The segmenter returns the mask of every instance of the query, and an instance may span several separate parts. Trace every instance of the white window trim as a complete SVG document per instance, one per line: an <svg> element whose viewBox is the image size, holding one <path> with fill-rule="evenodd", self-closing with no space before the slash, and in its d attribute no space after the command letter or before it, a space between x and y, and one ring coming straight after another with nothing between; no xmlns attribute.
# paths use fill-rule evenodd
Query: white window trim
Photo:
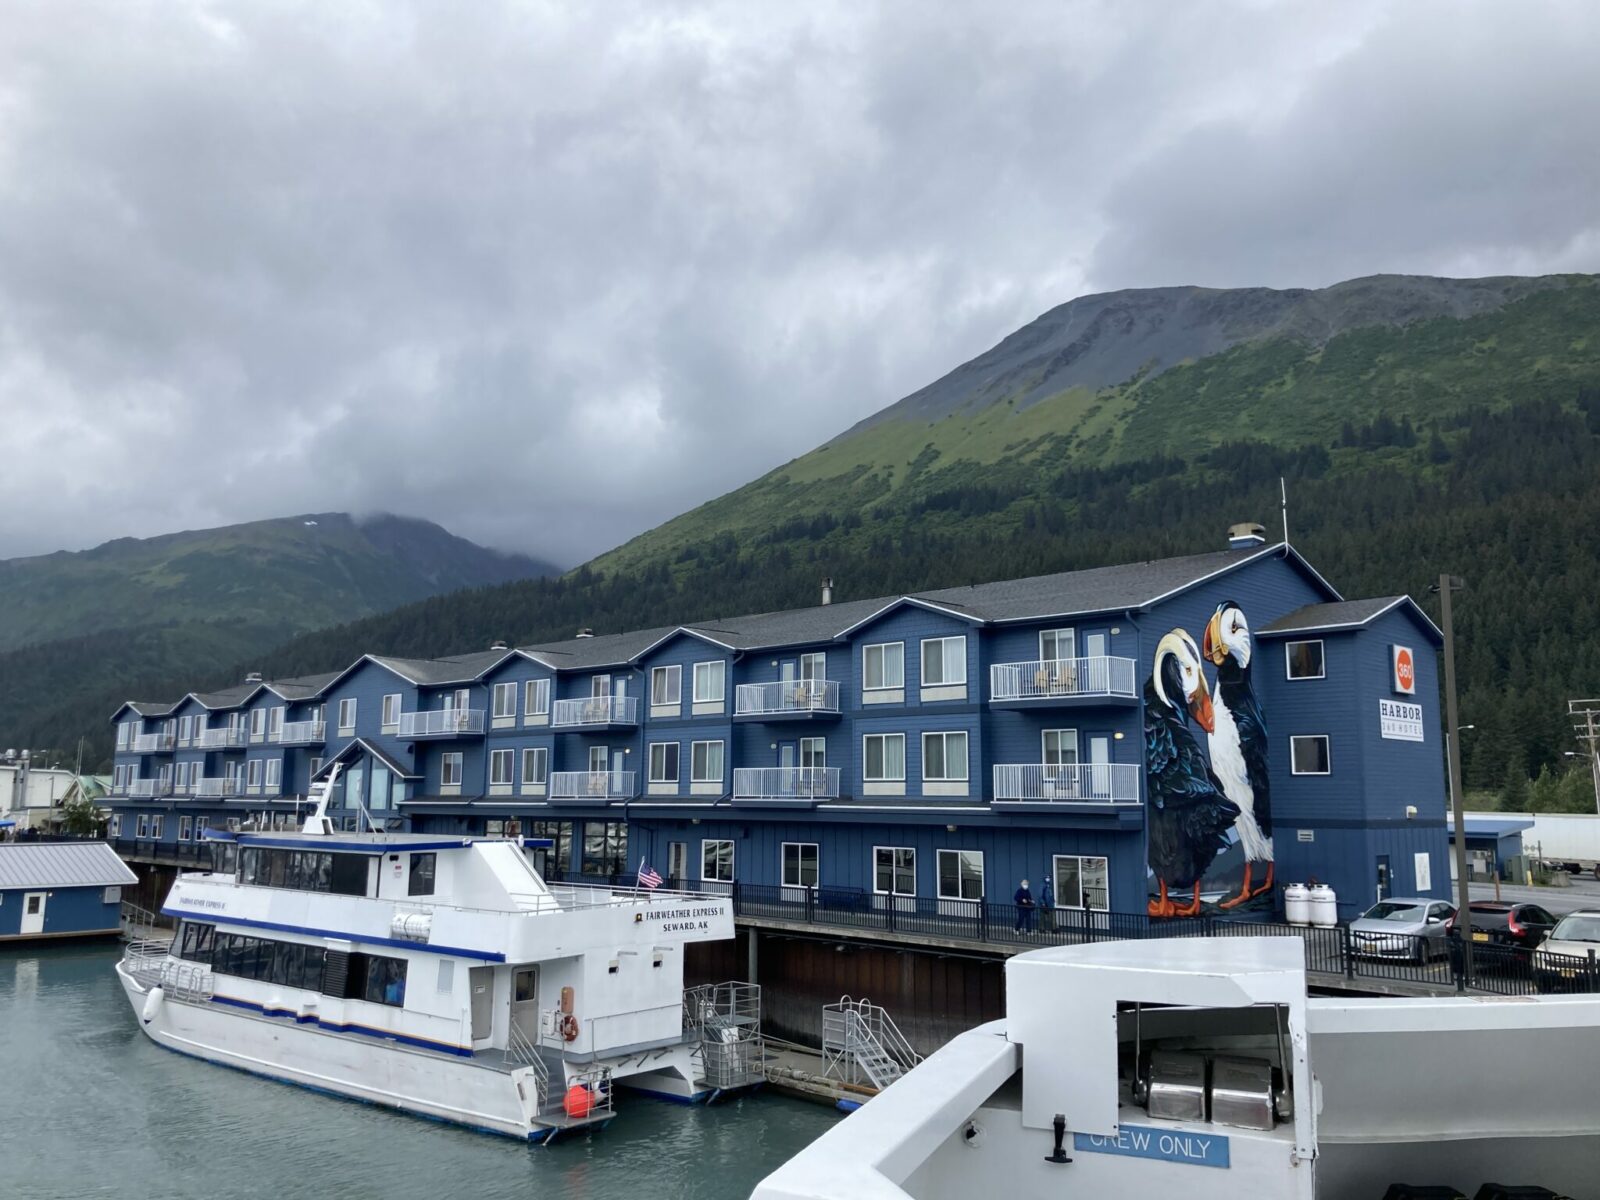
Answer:
<svg viewBox="0 0 1600 1200"><path fill-rule="evenodd" d="M550 709L550 679L530 679L524 683L524 716L547 715Z"/></svg>
<svg viewBox="0 0 1600 1200"><path fill-rule="evenodd" d="M721 703L725 701L725 693L726 665L724 659L697 662L693 665L692 702L697 704L704 703ZM702 667L716 667L716 695L702 695L700 688Z"/></svg>
<svg viewBox="0 0 1600 1200"><path fill-rule="evenodd" d="M780 886L788 888L816 888L821 886L820 871L820 848L818 843L785 841L780 844ZM788 865L786 851L790 847L811 848L816 865L816 883L807 884L796 881L791 883L787 878L786 871Z"/></svg>
<svg viewBox="0 0 1600 1200"><path fill-rule="evenodd" d="M264 779L264 787L281 786L282 772L282 760L277 758L265 760Z"/></svg>
<svg viewBox="0 0 1600 1200"><path fill-rule="evenodd" d="M726 769L726 745L723 739L708 739L691 742L691 783L721 783L725 777ZM719 756L721 760L719 772L714 776L699 777L695 772L695 752L698 748L716 746L720 748Z"/></svg>
<svg viewBox="0 0 1600 1200"><path fill-rule="evenodd" d="M179 819L178 832L178 841L184 842L193 841L193 818L188 815L181 815Z"/></svg>
<svg viewBox="0 0 1600 1200"><path fill-rule="evenodd" d="M736 847L732 839L701 839L701 855L700 878L702 882L731 883L736 877ZM708 847L728 846L728 877L723 879L706 875L706 858Z"/></svg>
<svg viewBox="0 0 1600 1200"><path fill-rule="evenodd" d="M286 712L286 706L275 706L268 711L268 731L269 737L275 738L280 735L284 723Z"/></svg>
<svg viewBox="0 0 1600 1200"><path fill-rule="evenodd" d="M987 897L987 869L986 858L983 851L965 851L958 848L938 848L936 851L935 876L936 898L940 900L976 903ZM960 884L960 861L958 856L957 886L958 894L949 896L943 892L943 874L940 861L943 855L952 854L959 855L963 853L975 854L979 857L980 873L980 893L978 897L966 897L959 894Z"/></svg>
<svg viewBox="0 0 1600 1200"><path fill-rule="evenodd" d="M246 767L246 785L250 787L257 787L261 786L264 770L264 759L255 758L248 760Z"/></svg>
<svg viewBox="0 0 1600 1200"><path fill-rule="evenodd" d="M1040 731L1040 764L1047 767L1078 766L1081 762L1081 732L1075 727L1046 728ZM1072 762L1068 764L1059 762L1053 764L1049 760L1047 750L1047 739L1050 734L1057 734L1059 748L1059 735L1072 734L1073 755Z"/></svg>
<svg viewBox="0 0 1600 1200"><path fill-rule="evenodd" d="M1063 661L1077 657L1077 640L1075 627L1061 627L1047 630L1040 630L1038 636L1038 646L1039 660L1043 662L1056 661ZM1058 652L1054 657L1045 653L1045 637L1053 634L1057 643ZM1059 655L1059 646L1063 635L1070 639L1072 654L1065 656Z"/></svg>
<svg viewBox="0 0 1600 1200"><path fill-rule="evenodd" d="M266 710L262 708L253 709L250 715L250 736L255 737L265 736L267 716Z"/></svg>
<svg viewBox="0 0 1600 1200"><path fill-rule="evenodd" d="M381 726L386 729L398 726L403 708L403 697L401 693L392 693L383 695L380 713ZM341 727L351 727L343 725L341 711Z"/></svg>
<svg viewBox="0 0 1600 1200"><path fill-rule="evenodd" d="M161 840L164 832L164 816L161 814L155 814L151 816L150 835L151 839L157 841Z"/></svg>
<svg viewBox="0 0 1600 1200"><path fill-rule="evenodd" d="M352 696L339 700L338 715L338 728L342 730L355 728L358 712L357 699ZM348 706L349 716L348 722L346 718L346 706Z"/></svg>
<svg viewBox="0 0 1600 1200"><path fill-rule="evenodd" d="M923 759L922 768L922 777L925 782L968 782L970 775L970 734L965 730L947 730L945 731L927 731L922 734ZM964 739L963 774L958 777L949 774L948 740L945 743L946 775L932 776L927 773L927 745L930 738L946 739L959 734Z"/></svg>
<svg viewBox="0 0 1600 1200"><path fill-rule="evenodd" d="M1296 776L1323 777L1331 775L1331 736L1326 734L1315 734L1311 735L1290 735L1290 758L1291 774ZM1303 740L1321 740L1325 746L1325 755L1328 770L1323 771L1302 771L1295 768L1295 743Z"/></svg>
<svg viewBox="0 0 1600 1200"><path fill-rule="evenodd" d="M518 684L514 681L498 682L493 687L491 697L491 709L492 717L497 719L510 718L516 718L517 714ZM505 711L501 710L501 696L509 696L509 703Z"/></svg>
<svg viewBox="0 0 1600 1200"><path fill-rule="evenodd" d="M956 687L965 686L967 682L967 651L965 635L952 635L922 639L919 648L919 669L921 673L920 686L925 688ZM926 666L927 648L934 644L940 645L941 670L948 666L947 655L943 648L947 644L952 642L961 642L961 652L958 658L960 674L960 679L941 679L937 681L930 681L926 676Z"/></svg>
<svg viewBox="0 0 1600 1200"><path fill-rule="evenodd" d="M452 786L461 787L464 770L464 764L463 753L458 751L442 753L440 761L441 766L440 777L441 787ZM449 778L452 765L454 769L454 778Z"/></svg>
<svg viewBox="0 0 1600 1200"><path fill-rule="evenodd" d="M874 894L915 897L917 893L916 860L917 854L916 847L904 846L874 845L871 866L871 875ZM911 891L885 890L878 887L878 856L880 851L896 852L902 850L911 853ZM890 871L891 877L891 890L896 869L891 857Z"/></svg>
<svg viewBox="0 0 1600 1200"><path fill-rule="evenodd" d="M516 751L512 748L498 748L490 751L489 774L489 781L491 785L500 785L509 786L516 781ZM504 778L496 778L496 764L502 762L506 764Z"/></svg>
<svg viewBox="0 0 1600 1200"><path fill-rule="evenodd" d="M648 784L677 784L681 777L681 744L675 741L650 742L647 752ZM666 747L679 747L677 755L677 770L672 776L656 775L655 751L661 747L663 751L663 770L665 769Z"/></svg>
<svg viewBox="0 0 1600 1200"><path fill-rule="evenodd" d="M798 763L801 768L825 769L827 764L827 740L825 736L811 736L798 739ZM808 745L820 746L820 752L808 765L807 758L807 749Z"/></svg>
<svg viewBox="0 0 1600 1200"><path fill-rule="evenodd" d="M905 676L904 650L906 645L903 641L865 644L862 648L862 691L887 691L903 689ZM874 686L867 682L867 656L869 651L876 650L886 651L891 648L898 648L900 652L899 658L900 666L900 681L895 683L884 682ZM887 660L885 656L884 664L886 667ZM883 675L887 678L886 669Z"/></svg>
<svg viewBox="0 0 1600 1200"><path fill-rule="evenodd" d="M522 749L520 782L523 787L541 787L546 785L548 778L548 747L525 747ZM530 763L539 761L542 756L544 766L539 778L532 778L529 768Z"/></svg>
<svg viewBox="0 0 1600 1200"><path fill-rule="evenodd" d="M1061 901L1057 885L1059 878L1058 862L1070 859L1078 861L1080 896L1082 892L1085 874L1083 865L1086 861L1095 860L1105 864L1106 887L1106 902L1104 906L1091 907L1086 911L1095 912L1109 912L1110 873L1108 855L1082 855L1054 854L1052 857L1050 882L1056 895L1055 908L1062 911L1084 911L1081 905L1076 906L1064 905Z"/></svg>
<svg viewBox="0 0 1600 1200"><path fill-rule="evenodd" d="M864 783L888 783L905 781L905 734L901 732L886 732L862 734L862 779ZM901 742L901 756L902 764L900 774L896 776L888 776L872 777L867 774L867 743L873 739L891 739L898 738ZM887 771L887 756L886 751L883 756Z"/></svg>
<svg viewBox="0 0 1600 1200"><path fill-rule="evenodd" d="M122 814L118 813L113 813L110 818L108 828L111 838L120 838L122 831Z"/></svg>
<svg viewBox="0 0 1600 1200"><path fill-rule="evenodd" d="M650 703L652 707L670 707L682 705L682 673L681 664L665 664L651 668L650 687ZM657 678L664 680L671 679L673 671L677 671L677 686L671 690L671 695L666 698L657 699Z"/></svg>
<svg viewBox="0 0 1600 1200"><path fill-rule="evenodd" d="M1319 638L1314 639L1304 638L1284 642L1285 668L1285 679L1294 682L1305 682L1326 679L1326 650L1324 640ZM1296 675L1292 673L1291 647L1298 645L1316 643L1321 649L1321 671L1315 675Z"/></svg>

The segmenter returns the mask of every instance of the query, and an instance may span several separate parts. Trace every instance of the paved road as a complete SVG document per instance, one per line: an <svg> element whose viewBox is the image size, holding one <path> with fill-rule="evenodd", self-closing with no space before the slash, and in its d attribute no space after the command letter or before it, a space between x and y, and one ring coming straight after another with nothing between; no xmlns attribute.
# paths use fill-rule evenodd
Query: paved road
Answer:
<svg viewBox="0 0 1600 1200"><path fill-rule="evenodd" d="M1557 916L1583 908L1600 908L1600 883L1591 876L1571 876L1571 886L1566 888L1530 887L1501 884L1500 899L1508 901L1537 903ZM1495 888L1492 883L1484 884L1474 883L1469 887L1472 900L1495 900Z"/></svg>

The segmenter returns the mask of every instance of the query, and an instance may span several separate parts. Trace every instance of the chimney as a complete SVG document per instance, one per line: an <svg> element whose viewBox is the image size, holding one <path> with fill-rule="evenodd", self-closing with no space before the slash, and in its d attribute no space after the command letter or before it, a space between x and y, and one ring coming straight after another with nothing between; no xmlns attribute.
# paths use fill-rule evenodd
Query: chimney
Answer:
<svg viewBox="0 0 1600 1200"><path fill-rule="evenodd" d="M1252 522L1232 524L1228 530L1228 547L1233 550L1250 549L1264 544L1266 540L1265 528L1260 524Z"/></svg>
<svg viewBox="0 0 1600 1200"><path fill-rule="evenodd" d="M821 587L821 604L825 606L832 604L833 582L832 577L826 577L822 580Z"/></svg>
<svg viewBox="0 0 1600 1200"><path fill-rule="evenodd" d="M595 635L592 628L582 628L577 632L576 636L581 639L586 638L593 638Z"/></svg>
<svg viewBox="0 0 1600 1200"><path fill-rule="evenodd" d="M503 651L508 649L507 643L503 640L497 640L491 642L489 649L492 651Z"/></svg>
<svg viewBox="0 0 1600 1200"><path fill-rule="evenodd" d="M248 684L263 682L263 677L261 673L252 671L248 673L245 678L244 682Z"/></svg>

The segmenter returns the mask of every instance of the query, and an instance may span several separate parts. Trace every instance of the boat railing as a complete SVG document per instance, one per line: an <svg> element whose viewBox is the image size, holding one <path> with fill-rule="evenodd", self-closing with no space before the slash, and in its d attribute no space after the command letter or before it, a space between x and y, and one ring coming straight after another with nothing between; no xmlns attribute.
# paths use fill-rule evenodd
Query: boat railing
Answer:
<svg viewBox="0 0 1600 1200"><path fill-rule="evenodd" d="M163 940L135 940L127 943L122 960L125 971L145 988L160 987L167 998L188 1003L208 1003L213 997L213 976L209 965L173 958L170 953L170 943Z"/></svg>
<svg viewBox="0 0 1600 1200"><path fill-rule="evenodd" d="M664 1029L675 1023L667 1017L682 1017L682 1001L675 1003L578 1019L576 1036L568 1040L563 1029L568 1015L558 1009L548 1013L542 1025L541 1046L559 1052L563 1061L575 1063L596 1061L620 1047L677 1040L669 1036L641 1036L637 1029L624 1032L615 1032L624 1021L648 1027L648 1018L659 1017ZM679 1039L683 1036L680 1025Z"/></svg>
<svg viewBox="0 0 1600 1200"><path fill-rule="evenodd" d="M538 1048L530 1038L513 1022L508 1029L507 1044L503 1052L503 1060L508 1067L531 1067L536 1087L535 1112L543 1112L550 1101L549 1069Z"/></svg>

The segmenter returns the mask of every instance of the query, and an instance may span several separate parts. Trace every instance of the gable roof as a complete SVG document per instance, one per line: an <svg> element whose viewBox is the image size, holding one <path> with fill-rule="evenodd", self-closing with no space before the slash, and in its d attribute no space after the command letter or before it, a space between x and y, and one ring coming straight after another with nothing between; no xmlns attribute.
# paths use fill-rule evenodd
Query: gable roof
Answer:
<svg viewBox="0 0 1600 1200"><path fill-rule="evenodd" d="M1283 616L1256 631L1257 637L1270 637L1313 632L1333 632L1364 627L1391 610L1409 611L1429 635L1442 642L1442 633L1427 615L1409 596L1401 595L1307 605Z"/></svg>
<svg viewBox="0 0 1600 1200"><path fill-rule="evenodd" d="M325 760L320 768L310 777L310 782L315 782L327 776L329 770L334 764L346 762L362 753L367 753L377 759L396 777L406 779L422 778L420 772L408 770L382 748L364 738L358 737L348 742Z"/></svg>
<svg viewBox="0 0 1600 1200"><path fill-rule="evenodd" d="M79 842L75 843L0 843L0 888L100 886L131 885L138 883L137 876L124 864L109 844L102 842Z"/></svg>
<svg viewBox="0 0 1600 1200"><path fill-rule="evenodd" d="M436 686L474 682L487 671L512 655L513 651L505 649L484 651L435 659L409 659L370 655L366 657L419 686Z"/></svg>

